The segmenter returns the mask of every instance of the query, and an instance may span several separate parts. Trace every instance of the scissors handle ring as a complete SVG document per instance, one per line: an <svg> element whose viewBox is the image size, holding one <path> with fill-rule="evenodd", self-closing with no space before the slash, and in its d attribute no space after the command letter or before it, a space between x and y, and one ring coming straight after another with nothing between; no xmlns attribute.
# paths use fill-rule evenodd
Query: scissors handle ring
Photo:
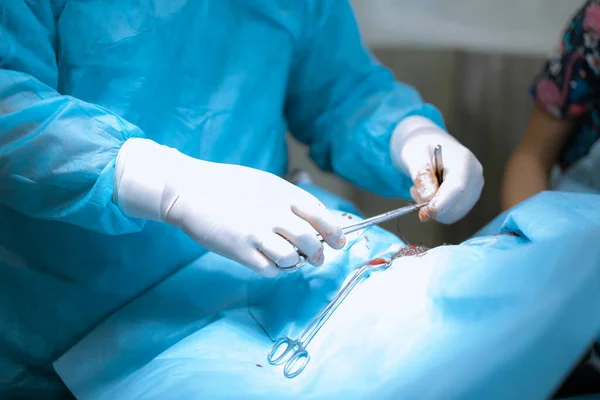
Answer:
<svg viewBox="0 0 600 400"><path fill-rule="evenodd" d="M303 371L310 360L310 354L301 346L292 356L287 362L284 368L284 376L290 379L295 377L299 375Z"/></svg>
<svg viewBox="0 0 600 400"><path fill-rule="evenodd" d="M298 270L306 264L307 264L307 257L301 254L299 255L300 259L299 262L294 265L287 267L283 267L279 266L279 267L282 271L286 273L290 273L294 272Z"/></svg>
<svg viewBox="0 0 600 400"><path fill-rule="evenodd" d="M284 363L292 357L298 342L287 337L276 340L267 357L269 364L274 365L279 365ZM280 348L285 345L285 348L281 354L276 357L276 355L280 349Z"/></svg>

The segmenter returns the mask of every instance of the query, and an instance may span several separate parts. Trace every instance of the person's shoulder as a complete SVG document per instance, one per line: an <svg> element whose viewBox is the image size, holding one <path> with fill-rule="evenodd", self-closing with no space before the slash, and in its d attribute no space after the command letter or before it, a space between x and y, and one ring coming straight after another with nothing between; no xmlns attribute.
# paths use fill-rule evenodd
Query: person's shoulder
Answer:
<svg viewBox="0 0 600 400"><path fill-rule="evenodd" d="M596 52L600 47L600 0L586 0L574 14L567 24L563 37L562 45L567 53L580 52L586 52L586 49Z"/></svg>
<svg viewBox="0 0 600 400"><path fill-rule="evenodd" d="M600 34L600 0L586 0L573 17L570 24L571 29L578 27L585 31Z"/></svg>

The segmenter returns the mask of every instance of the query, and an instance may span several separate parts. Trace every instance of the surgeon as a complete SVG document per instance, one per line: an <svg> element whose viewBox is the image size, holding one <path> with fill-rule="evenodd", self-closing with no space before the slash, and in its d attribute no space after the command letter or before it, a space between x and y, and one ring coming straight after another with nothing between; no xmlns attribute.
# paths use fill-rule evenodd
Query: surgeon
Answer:
<svg viewBox="0 0 600 400"><path fill-rule="evenodd" d="M600 193L600 0L588 0L576 11L564 30L562 38L533 82L531 90L535 106L521 142L511 157L506 167L502 195L502 206L507 209L544 190L557 189L562 191Z"/></svg>
<svg viewBox="0 0 600 400"><path fill-rule="evenodd" d="M270 1L156 0L106 1L0 0L0 308L0 322L5 328L0 343L0 389L16 395L49 398L63 389L50 364L93 326L127 302L209 250L269 277L299 261L298 250L314 265L324 264L323 245L315 236L320 232L328 246L340 250L346 241L336 219L315 197L282 179L287 169L286 131L308 145L315 164L382 196L430 201L419 217L449 224L461 219L475 204L483 187L482 167L473 154L447 133L439 110L423 102L415 89L395 81L390 71L380 65L363 46L349 3L342 0ZM445 169L441 187L432 172L432 149L442 144Z"/></svg>

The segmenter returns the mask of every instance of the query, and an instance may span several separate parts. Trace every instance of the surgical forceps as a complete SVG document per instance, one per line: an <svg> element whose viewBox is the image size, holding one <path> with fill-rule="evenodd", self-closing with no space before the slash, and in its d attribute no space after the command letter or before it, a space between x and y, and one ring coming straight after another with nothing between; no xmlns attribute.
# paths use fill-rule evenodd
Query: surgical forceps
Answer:
<svg viewBox="0 0 600 400"><path fill-rule="evenodd" d="M442 149L441 145L437 145L434 150L433 165L434 170L436 177L438 181L438 185L441 185L443 181L443 171L444 169L442 157Z"/></svg>
<svg viewBox="0 0 600 400"><path fill-rule="evenodd" d="M288 337L281 338L275 342L267 357L268 362L272 365L280 365L285 363L284 370L284 376L291 379L297 376L303 371L310 360L310 355L306 349L316 334L356 285L372 273L387 270L392 264L392 257L385 259L382 258L373 260L357 269L349 280L341 289L329 305L314 318L305 330L301 333L297 339L292 339ZM285 347L281 353L277 355L283 347Z"/></svg>

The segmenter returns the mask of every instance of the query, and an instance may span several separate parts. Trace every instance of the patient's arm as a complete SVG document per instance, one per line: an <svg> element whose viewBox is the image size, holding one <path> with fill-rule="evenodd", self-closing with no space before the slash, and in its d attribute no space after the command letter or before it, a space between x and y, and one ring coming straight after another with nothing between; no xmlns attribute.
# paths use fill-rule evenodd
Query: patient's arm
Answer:
<svg viewBox="0 0 600 400"><path fill-rule="evenodd" d="M509 160L506 167L502 190L501 204L503 209L507 209L540 192L549 189L549 181L552 168L559 158L560 153L573 129L573 122L558 119L536 106L531 116L523 139Z"/></svg>

